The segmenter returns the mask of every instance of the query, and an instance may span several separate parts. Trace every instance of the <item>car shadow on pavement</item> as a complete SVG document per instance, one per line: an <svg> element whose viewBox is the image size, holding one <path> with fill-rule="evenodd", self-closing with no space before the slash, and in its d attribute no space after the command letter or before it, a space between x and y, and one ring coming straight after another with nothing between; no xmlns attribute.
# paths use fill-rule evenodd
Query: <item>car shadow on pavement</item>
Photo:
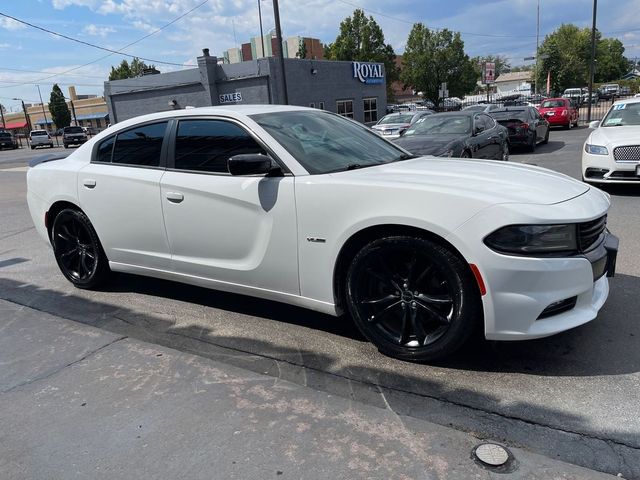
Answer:
<svg viewBox="0 0 640 480"><path fill-rule="evenodd" d="M525 154L532 155L545 154L552 153L561 149L565 146L565 141L554 141L552 137L547 144L538 144L536 148L535 152L530 152L527 147L523 146L515 145L511 147L511 153L514 154L524 153Z"/></svg>
<svg viewBox="0 0 640 480"><path fill-rule="evenodd" d="M640 180L634 184L599 184L593 185L596 187L608 193L613 196L630 197L636 197L640 196Z"/></svg>
<svg viewBox="0 0 640 480"><path fill-rule="evenodd" d="M542 402L528 402L526 395L505 401L499 390L470 388L452 383L446 374L427 378L419 375L427 366L404 363L380 355L366 342L346 344L337 339L337 348L311 349L302 344L286 345L280 339L267 341L255 337L249 331L246 336L228 335L224 330L199 323L180 324L162 312L142 312L129 309L126 304L113 305L82 297L82 293L64 293L9 279L0 279L0 297L15 303L124 336L164 346L272 376L275 382L288 381L368 404L390 409L397 414L421 419L471 432L480 438L491 438L524 447L550 457L610 473L622 472L628 479L640 475L640 443L626 431L594 429L588 416L554 408ZM557 361L556 375L602 374L601 358L570 361L571 356L590 356L594 341L589 340L595 332L588 333L585 326L573 339L569 333L556 338L555 344L528 342L516 348L496 348L487 345L463 352L460 357L448 363L446 368L480 369L482 365L488 372L521 371L529 374L544 370L538 363L545 361L548 369ZM192 301L208 306L275 317L281 315L307 317L308 311L260 301L254 303L244 296L218 293L194 287L181 288L175 283L137 278L119 279L118 292L126 285L136 292L153 295L166 295L181 301ZM634 356L626 357L607 373L616 374L638 371L637 341L615 345L606 337L599 339L609 351L635 350ZM610 436L623 440L608 443L607 453L593 454L595 448ZM632 283L630 291L639 291L639 278L622 276L621 280ZM601 328L615 338L619 325L606 325ZM307 326L331 318L317 315L312 322L291 322ZM345 347L356 350L357 356L342 355ZM486 381L502 382L501 375L495 375ZM374 364L366 362L372 356L379 355ZM637 305L629 305L632 311L637 311ZM35 349L49 347L34 344ZM341 335L339 327L334 333Z"/></svg>

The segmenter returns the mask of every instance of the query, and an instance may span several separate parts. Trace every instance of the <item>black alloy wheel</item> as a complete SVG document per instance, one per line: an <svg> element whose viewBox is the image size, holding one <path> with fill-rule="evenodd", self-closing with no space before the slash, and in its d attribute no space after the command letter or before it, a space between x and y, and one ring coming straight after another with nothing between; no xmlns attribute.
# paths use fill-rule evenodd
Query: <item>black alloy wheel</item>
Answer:
<svg viewBox="0 0 640 480"><path fill-rule="evenodd" d="M542 144L548 144L550 132L550 127L547 127L546 133L543 142L542 140Z"/></svg>
<svg viewBox="0 0 640 480"><path fill-rule="evenodd" d="M405 236L391 236L372 241L356 255L347 273L346 282L346 297L348 308L358 328L382 353L399 359L418 362L431 361L449 355L459 348L469 337L483 317L478 288L468 266L462 259L447 248L424 238Z"/></svg>
<svg viewBox="0 0 640 480"><path fill-rule="evenodd" d="M528 149L531 153L535 152L537 144L537 134L535 131L531 137L531 140L528 145Z"/></svg>
<svg viewBox="0 0 640 480"><path fill-rule="evenodd" d="M64 209L55 217L51 234L51 239L56 260L64 276L78 288L92 288L103 282L110 272L107 259L94 229L86 215L78 210Z"/></svg>

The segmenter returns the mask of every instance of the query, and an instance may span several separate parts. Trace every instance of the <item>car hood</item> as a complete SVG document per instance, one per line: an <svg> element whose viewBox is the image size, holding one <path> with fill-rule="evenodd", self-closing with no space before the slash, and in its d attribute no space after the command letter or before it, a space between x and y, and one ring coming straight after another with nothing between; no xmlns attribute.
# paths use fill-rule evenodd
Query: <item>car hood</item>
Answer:
<svg viewBox="0 0 640 480"><path fill-rule="evenodd" d="M606 146L629 145L638 145L640 142L640 126L631 126L605 127L601 127L594 130L586 142L592 144Z"/></svg>
<svg viewBox="0 0 640 480"><path fill-rule="evenodd" d="M338 173L343 180L361 182L373 185L405 188L423 188L431 191L447 193L454 192L461 195L482 199L492 204L507 203L521 203L549 205L565 201L583 194L589 190L589 186L568 176L539 167L493 161L421 157L419 158Z"/></svg>
<svg viewBox="0 0 640 480"><path fill-rule="evenodd" d="M407 136L403 136L395 140L394 142L403 148L416 155L439 155L448 151L452 145L464 138L465 137L436 135L411 135Z"/></svg>

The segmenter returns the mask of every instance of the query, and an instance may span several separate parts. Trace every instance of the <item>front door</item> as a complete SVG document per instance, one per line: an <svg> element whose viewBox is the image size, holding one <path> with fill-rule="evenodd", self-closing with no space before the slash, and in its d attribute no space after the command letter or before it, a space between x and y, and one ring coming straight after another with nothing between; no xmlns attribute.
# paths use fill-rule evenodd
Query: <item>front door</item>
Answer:
<svg viewBox="0 0 640 480"><path fill-rule="evenodd" d="M297 230L294 191L294 178L290 176L231 176L227 169L227 158L237 154L267 152L240 124L225 119L180 119L177 126L175 144L169 155L169 168L161 180L161 197L166 228L172 255L172 270L187 275L299 295L297 248Z"/></svg>

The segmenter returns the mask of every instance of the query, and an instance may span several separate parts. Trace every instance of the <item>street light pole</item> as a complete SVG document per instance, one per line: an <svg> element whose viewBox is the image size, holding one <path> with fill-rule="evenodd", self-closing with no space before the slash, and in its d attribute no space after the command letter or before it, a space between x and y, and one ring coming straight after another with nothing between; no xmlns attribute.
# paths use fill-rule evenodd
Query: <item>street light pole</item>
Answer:
<svg viewBox="0 0 640 480"><path fill-rule="evenodd" d="M591 122L592 104L593 86L594 72L594 68L596 48L596 26L597 4L597 0L593 0L593 18L592 22L591 43L591 52L589 70L588 100L587 115L587 122Z"/></svg>
<svg viewBox="0 0 640 480"><path fill-rule="evenodd" d="M284 53L282 45L282 37L280 23L278 0L273 0L275 22L276 34L276 40L279 47L279 54L282 77L283 92L284 104L289 105L288 96L286 78L284 57Z"/></svg>
<svg viewBox="0 0 640 480"><path fill-rule="evenodd" d="M264 43L263 27L262 23L261 8L261 1L263 0L257 0L258 4L259 17L260 31L262 50L262 56L266 58Z"/></svg>

